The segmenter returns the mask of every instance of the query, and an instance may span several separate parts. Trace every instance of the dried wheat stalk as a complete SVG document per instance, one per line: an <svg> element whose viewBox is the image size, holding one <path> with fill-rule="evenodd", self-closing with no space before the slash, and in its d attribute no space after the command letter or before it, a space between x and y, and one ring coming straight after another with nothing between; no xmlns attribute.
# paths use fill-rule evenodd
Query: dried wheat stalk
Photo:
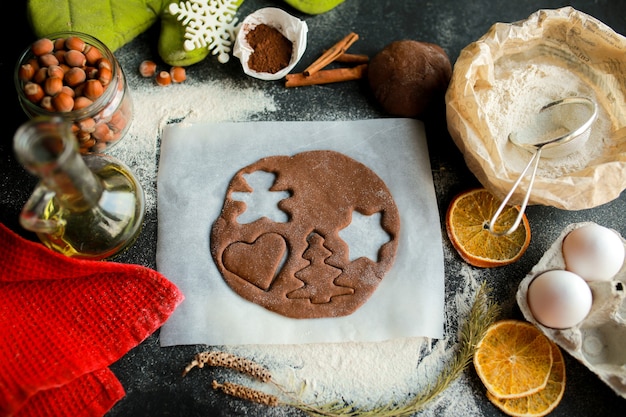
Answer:
<svg viewBox="0 0 626 417"><path fill-rule="evenodd" d="M278 406L278 397L241 385L229 382L221 384L214 380L213 379L212 386L213 390L220 390L227 395L251 401L257 403L269 406Z"/></svg>
<svg viewBox="0 0 626 417"><path fill-rule="evenodd" d="M257 379L263 382L269 382L272 378L269 370L255 362L247 359L227 352L217 351L205 351L197 354L192 362L187 366L183 372L183 377L196 366L202 368L206 365L210 366L230 368Z"/></svg>

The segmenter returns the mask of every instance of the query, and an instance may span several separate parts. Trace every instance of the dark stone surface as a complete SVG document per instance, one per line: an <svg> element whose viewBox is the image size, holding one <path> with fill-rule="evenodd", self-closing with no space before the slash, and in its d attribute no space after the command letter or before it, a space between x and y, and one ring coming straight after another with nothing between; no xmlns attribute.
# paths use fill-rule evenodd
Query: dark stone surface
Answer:
<svg viewBox="0 0 626 417"><path fill-rule="evenodd" d="M555 8L568 5L598 18L621 34L626 34L626 1L622 0L544 1L493 2L489 1L349 0L331 12L316 17L299 14L282 2L247 0L240 9L239 17L264 6L280 7L306 20L309 27L308 49L295 71L301 70L323 50L350 31L358 33L361 39L351 48L351 52L372 55L392 41L402 39L422 40L440 44L454 63L461 49L484 34L496 22L512 22L523 19L540 8ZM110 412L109 416L298 416L303 414L289 407L270 409L241 401L228 399L210 389L210 382L220 371L205 371L192 377L180 379L181 369L203 346L159 347L157 332L111 366L128 393ZM13 83L13 68L20 52L34 39L26 21L23 3L11 2L5 14L18 22L2 27L5 50L0 55L3 107L3 135L0 139L0 222L29 239L37 239L18 225L18 216L37 180L23 171L12 154L12 136L18 126L26 119L18 104ZM332 119L334 113L351 115L352 119L385 117L373 100L365 84L357 82L311 88L285 89L281 82L271 83L249 79L241 71L238 63L234 58L227 66L207 61L193 71L201 72L208 67L210 77L239 79L244 85L265 89L274 96L280 111L258 116L258 120L301 120ZM579 221L594 221L617 230L626 236L626 198L623 194L619 199L594 209L575 211L564 211L548 207L529 207L527 214L534 234L529 249L520 261L510 266L481 272L481 277L494 287L494 298L503 306L503 316L521 318L514 299L518 283L539 259L565 226ZM442 103L424 118L426 127L437 196L442 220L450 200L457 192L479 184L466 168L461 155L447 132ZM567 386L562 402L552 416L622 416L626 403L590 371L566 354ZM155 267L157 224L156 209L147 213L142 233L134 246L115 260ZM501 414L483 395L483 389L472 367L465 371L483 415L496 416ZM454 293L462 263L455 254L446 257L446 287L448 296ZM157 26L125 47L122 52L127 53L140 46L156 45ZM326 101L322 115L307 112L307 103ZM442 221L445 252L453 253Z"/></svg>

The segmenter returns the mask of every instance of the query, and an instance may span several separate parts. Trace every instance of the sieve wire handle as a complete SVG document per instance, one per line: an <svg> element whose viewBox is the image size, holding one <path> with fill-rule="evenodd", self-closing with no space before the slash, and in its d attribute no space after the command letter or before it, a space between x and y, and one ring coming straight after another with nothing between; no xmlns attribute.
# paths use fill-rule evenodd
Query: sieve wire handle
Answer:
<svg viewBox="0 0 626 417"><path fill-rule="evenodd" d="M493 216L488 225L488 228L491 233L498 236L508 235L514 232L518 227L521 222L528 203L532 187L533 186L539 164L542 147L538 147L535 153L519 176L509 192L502 202L500 206ZM524 176L533 163L534 161L534 165L528 186L528 188L516 219L512 226L507 230L503 232L497 232L494 230L494 226L497 220L515 191L521 182Z"/></svg>

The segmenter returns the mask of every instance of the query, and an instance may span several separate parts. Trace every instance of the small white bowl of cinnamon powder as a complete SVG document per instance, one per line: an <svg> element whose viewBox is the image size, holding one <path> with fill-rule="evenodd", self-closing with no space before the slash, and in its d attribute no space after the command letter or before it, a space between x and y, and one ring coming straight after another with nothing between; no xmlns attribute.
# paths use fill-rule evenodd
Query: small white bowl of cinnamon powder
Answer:
<svg viewBox="0 0 626 417"><path fill-rule="evenodd" d="M299 19L278 8L269 7L260 9L249 15L242 22L235 41L233 55L239 58L245 73L253 77L265 80L276 80L285 77L300 60L306 48L308 28L306 22Z"/></svg>

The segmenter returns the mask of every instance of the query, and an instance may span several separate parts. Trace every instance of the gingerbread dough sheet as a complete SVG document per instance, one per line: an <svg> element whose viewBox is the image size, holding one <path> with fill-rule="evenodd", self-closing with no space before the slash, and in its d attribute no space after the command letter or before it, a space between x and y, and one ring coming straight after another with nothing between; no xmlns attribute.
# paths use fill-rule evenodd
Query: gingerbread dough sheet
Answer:
<svg viewBox="0 0 626 417"><path fill-rule="evenodd" d="M444 275L441 229L422 122L410 119L382 119L378 120L324 122L259 122L187 124L167 125L162 137L158 179L158 220L157 269L179 286L187 298L160 330L161 346L188 344L228 345L233 344L280 344L386 340L394 338L419 336L437 338L443 337ZM226 283L211 254L211 236L213 225L220 216L230 183L241 170L264 159L285 158L296 155L312 155L316 153L341 157L363 166L386 185L394 203L385 210L400 215L399 230L372 232L372 224L381 225L380 211L361 208L334 238L349 243L349 251L342 252L340 256L362 261L369 257L374 261L385 252L379 248L395 249L395 256L384 261L386 273L379 275L369 294L357 304L335 316L328 309L324 318L293 318L270 310L241 296ZM233 203L244 203L246 219L239 212L238 223L253 222L265 215L263 222L287 224L288 216L278 208L288 200L289 192L265 192L266 201L258 190L270 191L277 178L266 171L249 170L245 176L241 190L230 194ZM330 257L321 235L310 232L302 238L309 247L307 254L309 259ZM328 305L328 297L311 298L304 287L291 294L296 298L308 298L321 305ZM334 290L335 299L347 295L352 290L346 286ZM253 282L260 288L269 288L271 276ZM229 260L229 250L221 256L231 268L237 270L236 262ZM280 239L276 233L264 233L264 240ZM326 193L340 198L350 187L343 184L344 193ZM251 270L237 271L241 275L252 274ZM268 175L251 176L253 172L262 172ZM261 200L250 200L251 195L258 195ZM325 270L330 274L333 269L330 264ZM305 279L307 268L300 268Z"/></svg>
<svg viewBox="0 0 626 417"><path fill-rule="evenodd" d="M230 287L243 297L270 310L291 318L317 318L345 316L352 313L370 297L393 264L397 250L400 226L399 214L392 196L383 181L365 165L341 153L328 150L315 150L288 156L269 156L240 170L231 181L220 217L214 223L211 235L211 252L220 272ZM371 226L364 220L359 228L371 230L367 239L377 244L369 253L361 253L359 242L345 242L342 233L348 234L364 218L368 218ZM258 179L252 187L247 177L269 177L264 185ZM257 208L265 192L268 208L262 210ZM277 207L270 211L272 200ZM256 213L253 218L249 215L251 211Z"/></svg>

